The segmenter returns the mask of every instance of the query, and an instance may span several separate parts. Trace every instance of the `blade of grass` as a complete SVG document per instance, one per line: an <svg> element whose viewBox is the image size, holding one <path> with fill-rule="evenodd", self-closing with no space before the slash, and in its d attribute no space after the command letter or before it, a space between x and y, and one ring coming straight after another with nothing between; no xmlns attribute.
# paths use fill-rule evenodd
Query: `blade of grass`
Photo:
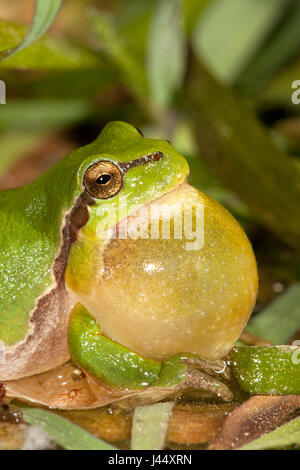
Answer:
<svg viewBox="0 0 300 470"><path fill-rule="evenodd" d="M31 425L42 426L46 431L59 445L68 450L116 450L116 448L97 438L88 432L64 418L53 413L42 409L25 407L22 410L24 421Z"/></svg>
<svg viewBox="0 0 300 470"><path fill-rule="evenodd" d="M197 24L193 36L193 44L197 53L213 74L222 81L229 84L233 83L238 79L244 68L249 62L262 45L265 39L285 10L289 2L285 0L274 0L270 2L269 0L215 0L209 5Z"/></svg>
<svg viewBox="0 0 300 470"><path fill-rule="evenodd" d="M159 105L164 106L169 105L175 92L181 87L183 80L186 67L186 49L182 8L182 4L181 0L164 0L156 3L156 7L154 11L150 27L148 39L147 66L147 73L152 100Z"/></svg>
<svg viewBox="0 0 300 470"><path fill-rule="evenodd" d="M300 283L296 283L274 301L261 313L254 318L247 327L246 330L258 336L265 338L274 344L286 344L292 336L300 327Z"/></svg>
<svg viewBox="0 0 300 470"><path fill-rule="evenodd" d="M0 55L0 60L7 58L20 51L40 38L46 30L47 30L54 20L62 3L63 0L36 0L35 12L33 22L31 27L28 33L24 39L19 45L15 47L1 52Z"/></svg>
<svg viewBox="0 0 300 470"><path fill-rule="evenodd" d="M247 444L239 448L239 450L260 450L269 449L280 448L292 445L300 445L300 417L299 417L283 425L271 432L259 438L254 440Z"/></svg>
<svg viewBox="0 0 300 470"><path fill-rule="evenodd" d="M174 403L171 402L159 403L153 405L140 407L135 408L132 431L131 446L131 450L159 450L163 449L170 416Z"/></svg>

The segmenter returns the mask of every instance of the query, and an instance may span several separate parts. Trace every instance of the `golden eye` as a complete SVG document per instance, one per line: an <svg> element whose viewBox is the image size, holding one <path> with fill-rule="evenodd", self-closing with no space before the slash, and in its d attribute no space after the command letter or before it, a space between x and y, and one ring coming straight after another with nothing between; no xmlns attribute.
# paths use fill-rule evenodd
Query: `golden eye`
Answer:
<svg viewBox="0 0 300 470"><path fill-rule="evenodd" d="M100 161L93 164L86 170L83 181L86 189L93 197L100 199L106 199L111 197L118 193L122 187L123 183L122 175L120 170L114 163L107 161Z"/></svg>

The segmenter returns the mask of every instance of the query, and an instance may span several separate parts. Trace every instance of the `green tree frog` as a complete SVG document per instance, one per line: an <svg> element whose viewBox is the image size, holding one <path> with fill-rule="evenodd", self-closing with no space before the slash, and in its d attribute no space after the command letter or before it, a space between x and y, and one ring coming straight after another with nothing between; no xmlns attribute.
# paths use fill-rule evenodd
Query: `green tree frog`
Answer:
<svg viewBox="0 0 300 470"><path fill-rule="evenodd" d="M122 121L107 124L95 141L71 153L27 186L0 192L1 231L0 236L0 342L2 349L0 364L0 381L5 384L8 394L53 406L74 407L96 406L131 394L163 392L167 394L190 388L204 389L228 400L232 395L222 377L224 363L221 359L227 354L243 330L255 302L257 291L257 270L252 248L243 230L226 209L187 183L189 169L186 161L167 141L145 138L132 126ZM77 385L79 374L99 400L81 399ZM62 367L71 367L78 373L63 381ZM57 397L67 382L68 388L61 403ZM56 391L56 398L42 398L50 393L50 389Z"/></svg>

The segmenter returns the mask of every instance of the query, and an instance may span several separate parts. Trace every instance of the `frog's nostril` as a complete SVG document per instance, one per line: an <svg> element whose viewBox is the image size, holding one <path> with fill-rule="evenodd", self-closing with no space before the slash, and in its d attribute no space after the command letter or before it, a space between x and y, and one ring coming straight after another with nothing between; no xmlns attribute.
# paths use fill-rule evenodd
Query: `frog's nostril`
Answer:
<svg viewBox="0 0 300 470"><path fill-rule="evenodd" d="M152 157L153 161L158 161L162 159L163 157L163 153L159 151L155 153L154 153Z"/></svg>

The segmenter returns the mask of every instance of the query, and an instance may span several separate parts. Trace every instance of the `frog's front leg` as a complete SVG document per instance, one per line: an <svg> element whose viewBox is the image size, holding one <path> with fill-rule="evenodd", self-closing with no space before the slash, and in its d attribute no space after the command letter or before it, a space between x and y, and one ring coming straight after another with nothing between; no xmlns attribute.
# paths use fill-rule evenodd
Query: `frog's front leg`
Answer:
<svg viewBox="0 0 300 470"><path fill-rule="evenodd" d="M73 361L90 375L106 385L123 389L141 390L149 387L153 388L168 389L175 392L190 388L210 391L226 401L232 400L232 393L226 385L214 376L218 373L222 373L224 366L224 361L208 361L192 354L178 354L163 362L147 359L104 336L101 331L96 321L86 309L80 304L76 304L70 315L69 331L68 335L70 354Z"/></svg>

